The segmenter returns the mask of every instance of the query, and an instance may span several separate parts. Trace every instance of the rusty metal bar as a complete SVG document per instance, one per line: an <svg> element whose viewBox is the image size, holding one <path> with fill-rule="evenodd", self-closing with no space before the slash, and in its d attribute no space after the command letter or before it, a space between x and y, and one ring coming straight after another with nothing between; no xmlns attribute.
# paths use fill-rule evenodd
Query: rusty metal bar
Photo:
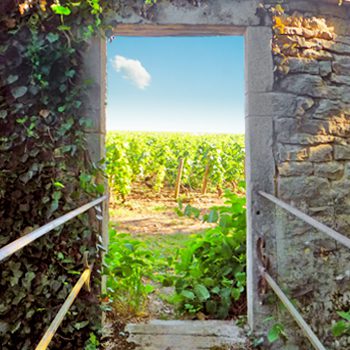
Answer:
<svg viewBox="0 0 350 350"><path fill-rule="evenodd" d="M267 282L278 297L292 316L310 342L316 350L326 350L326 349L312 330L310 326L306 322L288 298L280 288L271 276L267 273L263 267L260 267L260 271L263 277Z"/></svg>
<svg viewBox="0 0 350 350"><path fill-rule="evenodd" d="M47 224L16 240L12 242L0 249L0 262L37 239L70 220L81 214L104 201L109 197L105 195L74 210L54 220Z"/></svg>
<svg viewBox="0 0 350 350"><path fill-rule="evenodd" d="M89 288L89 283L91 272L91 267L85 270L74 287L66 300L62 306L41 340L35 349L36 350L46 350L48 346L67 313L78 295L83 285L86 284L87 288Z"/></svg>
<svg viewBox="0 0 350 350"><path fill-rule="evenodd" d="M259 190L259 194L277 205L310 225L334 239L345 246L350 249L350 239L331 228L321 223L310 216L302 212L296 208L282 201L276 197L270 194L260 191Z"/></svg>

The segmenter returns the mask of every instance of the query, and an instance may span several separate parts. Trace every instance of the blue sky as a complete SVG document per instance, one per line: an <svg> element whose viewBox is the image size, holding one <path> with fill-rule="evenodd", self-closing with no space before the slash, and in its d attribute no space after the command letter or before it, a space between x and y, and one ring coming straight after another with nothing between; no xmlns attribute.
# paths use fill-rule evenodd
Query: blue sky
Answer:
<svg viewBox="0 0 350 350"><path fill-rule="evenodd" d="M119 37L107 45L108 50L107 61L108 89L107 102L107 130L175 131L185 132L234 133L244 133L244 60L243 37L175 37L151 38Z"/></svg>

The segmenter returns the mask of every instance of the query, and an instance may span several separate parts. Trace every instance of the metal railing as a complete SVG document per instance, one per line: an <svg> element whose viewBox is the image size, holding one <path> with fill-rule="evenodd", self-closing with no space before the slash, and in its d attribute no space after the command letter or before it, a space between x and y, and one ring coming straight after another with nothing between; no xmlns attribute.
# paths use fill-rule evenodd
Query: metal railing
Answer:
<svg viewBox="0 0 350 350"><path fill-rule="evenodd" d="M262 276L284 305L301 329L310 342L316 350L326 350L326 349L306 322L294 306L275 281L268 273L264 266L259 266L260 271ZM350 249L350 239L331 228L318 221L296 208L272 195L262 191L257 192L263 197L292 214L303 221L334 239L346 247Z"/></svg>
<svg viewBox="0 0 350 350"><path fill-rule="evenodd" d="M43 236L81 214L94 207L98 210L98 207L95 207L109 198L105 195L78 208L60 217L41 227L10 243L0 249L0 262L11 256L13 254L31 243L37 239ZM71 306L77 297L84 284L90 292L90 278L92 271L92 265L88 266L88 256L86 252L84 255L84 271L75 285L54 319L45 333L35 350L46 350L48 346Z"/></svg>

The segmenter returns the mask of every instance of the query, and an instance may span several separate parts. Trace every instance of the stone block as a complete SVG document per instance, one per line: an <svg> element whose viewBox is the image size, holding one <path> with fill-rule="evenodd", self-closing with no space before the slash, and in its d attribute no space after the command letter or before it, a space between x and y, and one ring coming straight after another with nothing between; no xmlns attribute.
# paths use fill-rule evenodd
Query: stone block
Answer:
<svg viewBox="0 0 350 350"><path fill-rule="evenodd" d="M350 195L350 180L348 179L340 179L342 180L332 182L332 189L334 196L335 201L338 201L342 199L348 199Z"/></svg>
<svg viewBox="0 0 350 350"><path fill-rule="evenodd" d="M298 130L298 120L294 118L282 118L275 120L274 124L275 126L275 132L278 137L281 133L287 134L289 139L292 135L294 135ZM288 142L289 141L285 142L288 143Z"/></svg>
<svg viewBox="0 0 350 350"><path fill-rule="evenodd" d="M342 102L338 100L335 100L321 99L317 107L314 112L313 116L314 118L323 119L329 119L330 116L335 116L340 114L342 113L346 113L344 114L350 113L350 105Z"/></svg>
<svg viewBox="0 0 350 350"><path fill-rule="evenodd" d="M335 55L334 60L332 63L332 67L334 72L339 75L345 75L345 76L349 73L350 67L350 57L346 56L341 56Z"/></svg>
<svg viewBox="0 0 350 350"><path fill-rule="evenodd" d="M350 179L350 162L345 162L344 167L344 174L346 179Z"/></svg>
<svg viewBox="0 0 350 350"><path fill-rule="evenodd" d="M318 75L320 72L319 66L319 62L317 60L311 59L307 59L296 57L290 57L287 64L288 64L290 74L291 73L304 73Z"/></svg>
<svg viewBox="0 0 350 350"><path fill-rule="evenodd" d="M277 153L278 159L280 162L291 161L302 161L308 158L309 154L308 147L301 146L297 145L287 145L279 144L278 147Z"/></svg>
<svg viewBox="0 0 350 350"><path fill-rule="evenodd" d="M339 96L343 94L343 90L339 87L333 86L328 86L324 80L320 76L307 74L297 74L293 75L290 75L283 79L280 84L281 87L284 91L296 94L302 95L306 95L319 98L329 98L334 99L339 98Z"/></svg>
<svg viewBox="0 0 350 350"><path fill-rule="evenodd" d="M344 170L344 165L338 162L326 162L328 163L323 163L315 164L314 166L315 172L315 176L325 177L329 179L335 180L338 179L343 176Z"/></svg>
<svg viewBox="0 0 350 350"><path fill-rule="evenodd" d="M333 148L331 145L325 144L324 145L312 146L309 151L309 160L313 162L325 162L333 159Z"/></svg>
<svg viewBox="0 0 350 350"><path fill-rule="evenodd" d="M297 97L296 105L297 103L296 110L296 114L297 116L301 116L305 114L305 112L311 109L314 105L315 104L314 99L307 97L302 97L298 96L300 97Z"/></svg>
<svg viewBox="0 0 350 350"><path fill-rule="evenodd" d="M104 134L92 133L86 133L87 147L92 161L96 163L102 159L105 158L105 136Z"/></svg>
<svg viewBox="0 0 350 350"><path fill-rule="evenodd" d="M291 176L305 176L312 175L313 173L313 164L310 162L284 162L278 166L279 175L288 177Z"/></svg>
<svg viewBox="0 0 350 350"><path fill-rule="evenodd" d="M322 61L320 62L319 63L320 76L325 77L329 75L332 71L332 65L330 61Z"/></svg>
<svg viewBox="0 0 350 350"><path fill-rule="evenodd" d="M271 28L267 27L247 27L245 38L246 40L245 50L246 84L246 89L248 93L253 92L265 92L272 91L274 82L274 69L271 46L272 34Z"/></svg>
<svg viewBox="0 0 350 350"><path fill-rule="evenodd" d="M335 136L327 135L313 135L305 133L299 133L292 135L290 135L288 131L284 132L281 132L281 133L277 135L277 140L282 143L287 143L295 145L311 145L328 144L335 141L336 137Z"/></svg>
<svg viewBox="0 0 350 350"><path fill-rule="evenodd" d="M292 117L295 115L296 107L296 96L292 94L280 93L255 93L251 92L246 94L246 112L247 116L273 116L277 117L281 116L286 117Z"/></svg>
<svg viewBox="0 0 350 350"><path fill-rule="evenodd" d="M345 75L341 75L331 74L330 79L333 83L346 85L350 85L350 76Z"/></svg>
<svg viewBox="0 0 350 350"><path fill-rule="evenodd" d="M94 83L89 87L85 101L83 101L85 114L90 121L92 126L88 132L105 133L106 129L105 103L106 99L106 41L98 36L92 40L88 48L84 54L84 71L81 78L85 80L90 80Z"/></svg>
<svg viewBox="0 0 350 350"><path fill-rule="evenodd" d="M335 145L334 148L334 156L335 160L350 160L350 145Z"/></svg>
<svg viewBox="0 0 350 350"><path fill-rule="evenodd" d="M321 197L330 192L330 185L328 180L320 177L312 176L302 176L298 177L286 177L278 179L278 194L281 199L290 201L295 200L307 200Z"/></svg>

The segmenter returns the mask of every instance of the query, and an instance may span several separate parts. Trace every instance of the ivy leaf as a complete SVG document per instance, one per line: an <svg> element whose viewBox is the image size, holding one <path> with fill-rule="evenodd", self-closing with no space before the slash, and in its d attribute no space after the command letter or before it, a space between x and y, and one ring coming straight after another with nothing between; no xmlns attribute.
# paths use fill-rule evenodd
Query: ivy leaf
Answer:
<svg viewBox="0 0 350 350"><path fill-rule="evenodd" d="M63 15L67 16L71 14L71 10L67 7L55 4L53 4L52 3L51 8L55 14L59 15Z"/></svg>
<svg viewBox="0 0 350 350"><path fill-rule="evenodd" d="M7 115L7 111L5 110L0 110L0 119L5 119Z"/></svg>
<svg viewBox="0 0 350 350"><path fill-rule="evenodd" d="M17 81L19 77L18 75L9 75L6 81L8 84L11 84Z"/></svg>
<svg viewBox="0 0 350 350"><path fill-rule="evenodd" d="M85 327L89 324L89 323L88 319L87 321L78 322L74 324L74 329L75 327L78 331L79 330Z"/></svg>
<svg viewBox="0 0 350 350"><path fill-rule="evenodd" d="M27 93L28 89L28 88L24 86L19 86L21 87L16 87L12 89L11 88L11 93L13 97L17 99L18 98L22 97L23 96Z"/></svg>
<svg viewBox="0 0 350 350"><path fill-rule="evenodd" d="M48 33L46 37L49 42L52 43L56 42L59 38L59 35L56 33Z"/></svg>

